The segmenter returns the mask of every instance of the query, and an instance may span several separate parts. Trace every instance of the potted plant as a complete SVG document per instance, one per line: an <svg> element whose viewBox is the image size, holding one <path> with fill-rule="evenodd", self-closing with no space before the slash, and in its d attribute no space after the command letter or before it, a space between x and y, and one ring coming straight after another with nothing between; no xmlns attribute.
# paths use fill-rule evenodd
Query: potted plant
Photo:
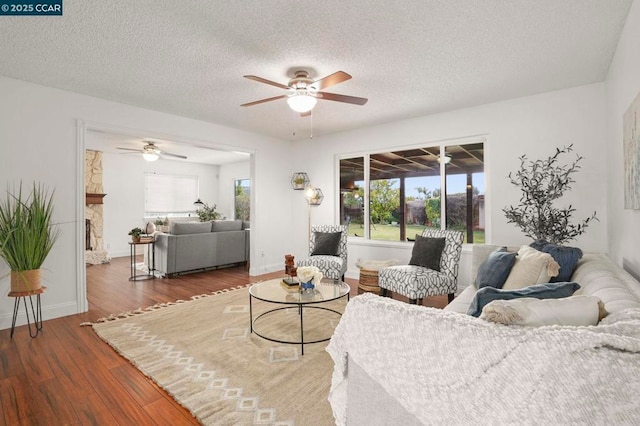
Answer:
<svg viewBox="0 0 640 426"><path fill-rule="evenodd" d="M40 269L56 241L59 235L59 230L54 228L52 223L53 207L53 191L49 192L43 185L34 183L29 195L23 194L22 182L17 191L7 191L7 198L0 203L0 255L7 263L11 271L11 292L31 292L42 288Z"/></svg>
<svg viewBox="0 0 640 426"><path fill-rule="evenodd" d="M196 210L196 214L197 214L201 222L212 221L212 220L225 219L220 213L216 211L217 205L210 206L206 203L202 203L202 206Z"/></svg>
<svg viewBox="0 0 640 426"><path fill-rule="evenodd" d="M132 241L135 243L136 243L140 242L141 236L141 235L143 232L143 230L141 228L137 227L132 229L131 229L128 234L129 235L132 237Z"/></svg>
<svg viewBox="0 0 640 426"><path fill-rule="evenodd" d="M544 160L528 161L526 154L520 157L520 169L515 174L511 173L508 176L512 184L521 190L520 205L502 208L508 223L513 223L520 228L525 235L536 240L543 240L560 245L574 239L585 232L591 221L598 220L595 212L576 224L571 222L571 216L576 210L570 204L567 208L558 207L554 204L566 191L571 189L571 184L575 182L572 175L580 169L579 162L584 158L578 155L571 164L559 164L561 155L570 153L573 149L572 144L562 149L556 148L556 153Z"/></svg>

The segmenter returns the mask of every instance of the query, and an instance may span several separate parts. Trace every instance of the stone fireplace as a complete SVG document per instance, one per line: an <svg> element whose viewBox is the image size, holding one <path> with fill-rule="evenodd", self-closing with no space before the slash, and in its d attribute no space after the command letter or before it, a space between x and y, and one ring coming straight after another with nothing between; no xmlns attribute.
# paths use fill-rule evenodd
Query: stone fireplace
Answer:
<svg viewBox="0 0 640 426"><path fill-rule="evenodd" d="M102 151L85 150L85 190L86 194L85 217L86 238L85 239L85 259L87 264L97 264L109 262L109 257L107 252L104 248L103 235L103 201L104 197L102 175L103 177L102 160Z"/></svg>

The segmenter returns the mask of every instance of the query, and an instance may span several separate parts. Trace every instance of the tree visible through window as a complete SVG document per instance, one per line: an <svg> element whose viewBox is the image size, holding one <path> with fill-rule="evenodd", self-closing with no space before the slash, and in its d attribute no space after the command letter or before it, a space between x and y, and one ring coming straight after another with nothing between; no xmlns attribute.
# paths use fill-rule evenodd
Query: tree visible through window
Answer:
<svg viewBox="0 0 640 426"><path fill-rule="evenodd" d="M469 243L484 243L484 155L483 142L454 145L443 145L383 153L373 153L361 157L340 159L340 209L341 223L349 225L349 235L379 240L390 240L401 241L412 240L426 228L462 230L465 234L465 241ZM365 176L365 165L368 161L368 176Z"/></svg>
<svg viewBox="0 0 640 426"><path fill-rule="evenodd" d="M250 221L250 179L239 179L235 181L235 193L234 204L235 218L246 221Z"/></svg>

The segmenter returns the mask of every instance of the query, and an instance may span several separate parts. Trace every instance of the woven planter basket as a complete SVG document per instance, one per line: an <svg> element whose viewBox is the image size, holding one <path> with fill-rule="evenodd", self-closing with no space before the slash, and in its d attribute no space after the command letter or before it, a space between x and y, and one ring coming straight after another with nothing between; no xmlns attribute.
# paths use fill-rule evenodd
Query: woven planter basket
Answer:
<svg viewBox="0 0 640 426"><path fill-rule="evenodd" d="M42 288L41 283L41 272L40 268L35 270L17 271L11 271L10 278L11 287L10 292L31 292Z"/></svg>
<svg viewBox="0 0 640 426"><path fill-rule="evenodd" d="M371 292L380 295L380 288L378 285L378 271L369 270L365 269L360 269L360 275L358 289L359 294L367 292Z"/></svg>

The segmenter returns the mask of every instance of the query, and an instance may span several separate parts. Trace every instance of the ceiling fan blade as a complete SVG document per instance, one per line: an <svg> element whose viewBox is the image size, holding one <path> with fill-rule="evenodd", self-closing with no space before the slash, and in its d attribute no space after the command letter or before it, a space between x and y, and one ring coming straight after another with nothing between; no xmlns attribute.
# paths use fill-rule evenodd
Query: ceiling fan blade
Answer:
<svg viewBox="0 0 640 426"><path fill-rule="evenodd" d="M264 99L257 101L252 102L243 104L240 106L247 107L263 103L275 100L281 99L287 97L287 95L282 95L274 97Z"/></svg>
<svg viewBox="0 0 640 426"><path fill-rule="evenodd" d="M163 151L159 151L159 155L163 157L171 157L183 159L187 159L187 156L175 154L168 153Z"/></svg>
<svg viewBox="0 0 640 426"><path fill-rule="evenodd" d="M289 89L289 87L280 83L279 83L269 80L257 76L251 75L246 75L242 77L252 80L266 84L281 88L287 90Z"/></svg>
<svg viewBox="0 0 640 426"><path fill-rule="evenodd" d="M359 105L363 105L367 103L368 99L366 98L357 97L338 94L324 92L320 92L317 94L321 95L321 99L341 102Z"/></svg>
<svg viewBox="0 0 640 426"><path fill-rule="evenodd" d="M117 147L117 149L122 150L138 152L138 153L142 152L142 150L136 149L127 148Z"/></svg>
<svg viewBox="0 0 640 426"><path fill-rule="evenodd" d="M318 80L311 84L316 90L320 90L337 84L348 80L352 78L350 75L342 71L338 71L334 73L323 78Z"/></svg>

